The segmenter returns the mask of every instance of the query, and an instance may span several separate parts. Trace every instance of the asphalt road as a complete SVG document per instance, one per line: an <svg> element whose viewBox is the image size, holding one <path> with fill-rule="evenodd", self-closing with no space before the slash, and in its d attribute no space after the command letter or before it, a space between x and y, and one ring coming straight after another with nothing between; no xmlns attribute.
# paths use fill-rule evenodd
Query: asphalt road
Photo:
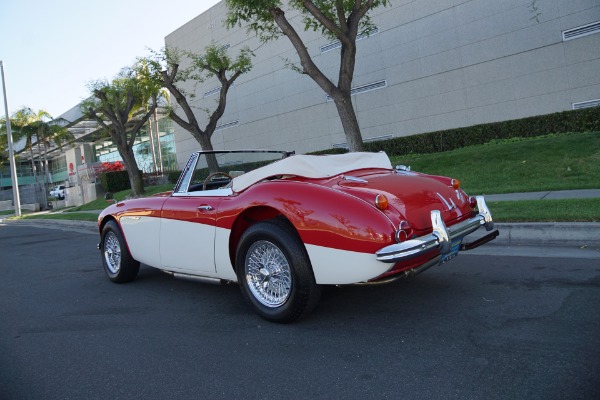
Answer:
<svg viewBox="0 0 600 400"><path fill-rule="evenodd" d="M445 266L433 268L413 280L381 286L329 287L312 316L292 325L276 325L260 319L246 306L236 285L221 286L179 280L145 266L132 284L114 285L104 275L96 245L98 237L86 230L63 230L0 224L0 399L379 399L600 399L600 259L464 254Z"/></svg>

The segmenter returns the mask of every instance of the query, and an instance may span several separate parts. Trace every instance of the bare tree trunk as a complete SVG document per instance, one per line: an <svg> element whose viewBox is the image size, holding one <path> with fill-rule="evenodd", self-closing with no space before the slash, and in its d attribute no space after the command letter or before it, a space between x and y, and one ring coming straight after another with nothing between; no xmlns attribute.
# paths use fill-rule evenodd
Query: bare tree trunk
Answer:
<svg viewBox="0 0 600 400"><path fill-rule="evenodd" d="M156 109L155 109L153 114L155 125L156 134L158 149L158 164L159 168L158 172L162 174L163 170L162 152L161 145L160 136L160 132L158 120L158 114Z"/></svg>
<svg viewBox="0 0 600 400"><path fill-rule="evenodd" d="M154 146L154 137L152 125L151 121L151 117L147 122L148 126L148 132L150 149L153 163L153 173L155 174L158 172L156 154Z"/></svg>
<svg viewBox="0 0 600 400"><path fill-rule="evenodd" d="M127 147L119 149L119 152L123 160L123 164L124 164L127 171L132 191L131 196L135 198L140 197L144 192L142 176L141 172L138 167L135 158L132 148Z"/></svg>
<svg viewBox="0 0 600 400"><path fill-rule="evenodd" d="M42 153L40 144L40 140L38 138L37 145L39 155L38 157L40 165L41 171L40 171L43 177L42 182L43 188L42 192L43 202L43 209L47 209L48 205L48 188L50 182L48 178L48 172L46 152ZM45 147L45 141L43 141L44 149Z"/></svg>
<svg viewBox="0 0 600 400"><path fill-rule="evenodd" d="M287 36L299 56L302 67L302 72L315 81L335 102L343 127L349 149L353 152L364 151L364 148L357 117L353 107L350 95L355 63L356 46L355 45L358 20L351 26L347 26L347 33L340 38L342 45L339 75L337 86L321 71L313 61L304 43L294 28L285 17L285 13L280 8L270 8L270 12L283 34Z"/></svg>
<svg viewBox="0 0 600 400"><path fill-rule="evenodd" d="M333 98L333 99L340 117L346 138L348 147L351 152L355 152L364 151L364 146L360 129L350 96L350 95Z"/></svg>
<svg viewBox="0 0 600 400"><path fill-rule="evenodd" d="M206 151L210 151L214 150L211 140L204 135L194 135L196 139L197 139L201 146L202 150ZM210 173L213 173L219 171L219 167L217 159L215 154L206 154L206 159Z"/></svg>
<svg viewBox="0 0 600 400"><path fill-rule="evenodd" d="M44 172L46 176L46 183L51 183L51 178L49 170L49 163L47 154L48 150L47 147L46 142L43 143L44 151L44 160L43 158L44 166Z"/></svg>
<svg viewBox="0 0 600 400"><path fill-rule="evenodd" d="M33 149L31 145L29 149L30 150L30 154L32 167L32 172L36 184L38 183L37 170L34 159Z"/></svg>
<svg viewBox="0 0 600 400"><path fill-rule="evenodd" d="M40 144L40 140L38 138L37 144L38 154L39 152L38 158L41 171L40 172L43 178L42 177L42 182L45 186L48 182L49 183L47 174L46 173L47 169L45 166L45 157L42 156L46 154L42 152ZM44 145L45 147L45 142Z"/></svg>

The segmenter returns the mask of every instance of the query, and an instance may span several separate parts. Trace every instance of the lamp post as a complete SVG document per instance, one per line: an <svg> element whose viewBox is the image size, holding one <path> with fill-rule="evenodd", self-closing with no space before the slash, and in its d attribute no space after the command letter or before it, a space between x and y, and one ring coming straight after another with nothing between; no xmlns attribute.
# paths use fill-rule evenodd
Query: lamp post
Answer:
<svg viewBox="0 0 600 400"><path fill-rule="evenodd" d="M7 140L9 151L9 156L11 175L12 180L13 200L15 213L17 216L21 216L21 207L18 186L17 176L14 155L11 126L7 99L5 78L4 74L4 70L3 61L0 60L0 68L1 72L3 89L5 112L6 114Z"/></svg>

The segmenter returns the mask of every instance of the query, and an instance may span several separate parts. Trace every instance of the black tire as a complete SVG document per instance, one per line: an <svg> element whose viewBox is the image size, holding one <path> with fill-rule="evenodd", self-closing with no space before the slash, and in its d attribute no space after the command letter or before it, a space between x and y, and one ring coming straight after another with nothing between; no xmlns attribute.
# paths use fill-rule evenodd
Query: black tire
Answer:
<svg viewBox="0 0 600 400"><path fill-rule="evenodd" d="M316 284L309 258L303 245L294 229L286 221L272 220L255 224L246 230L240 239L236 254L236 271L242 293L259 315L268 320L281 323L289 323L307 315L314 309L320 297L321 287ZM262 263L268 255L269 265Z"/></svg>
<svg viewBox="0 0 600 400"><path fill-rule="evenodd" d="M109 279L116 283L124 283L133 281L137 276L141 264L133 258L129 252L123 235L116 221L111 220L104 226L101 236L100 248L103 267Z"/></svg>

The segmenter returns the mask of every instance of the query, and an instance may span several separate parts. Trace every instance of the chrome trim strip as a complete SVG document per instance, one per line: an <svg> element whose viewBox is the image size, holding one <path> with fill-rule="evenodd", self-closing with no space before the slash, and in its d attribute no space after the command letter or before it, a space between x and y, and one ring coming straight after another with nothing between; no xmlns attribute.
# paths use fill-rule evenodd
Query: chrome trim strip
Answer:
<svg viewBox="0 0 600 400"><path fill-rule="evenodd" d="M344 176L343 174L342 179L347 180L352 182L363 183L368 183L368 181L364 179L353 176L345 175Z"/></svg>
<svg viewBox="0 0 600 400"><path fill-rule="evenodd" d="M400 261L407 260L426 253L437 248L441 253L445 253L449 251L453 240L464 237L473 232L483 225L488 231L493 229L493 222L491 214L486 204L483 196L476 196L479 210L479 215L447 228L441 216L440 211L436 210L431 211L431 216L433 231L431 234L426 235L400 243L387 246L377 251L376 256L377 260L388 263L394 263Z"/></svg>
<svg viewBox="0 0 600 400"><path fill-rule="evenodd" d="M175 197L212 197L219 196L224 197L233 195L233 190L230 188L220 188L222 189L217 189L202 191L198 191L179 193L173 193L172 196Z"/></svg>

